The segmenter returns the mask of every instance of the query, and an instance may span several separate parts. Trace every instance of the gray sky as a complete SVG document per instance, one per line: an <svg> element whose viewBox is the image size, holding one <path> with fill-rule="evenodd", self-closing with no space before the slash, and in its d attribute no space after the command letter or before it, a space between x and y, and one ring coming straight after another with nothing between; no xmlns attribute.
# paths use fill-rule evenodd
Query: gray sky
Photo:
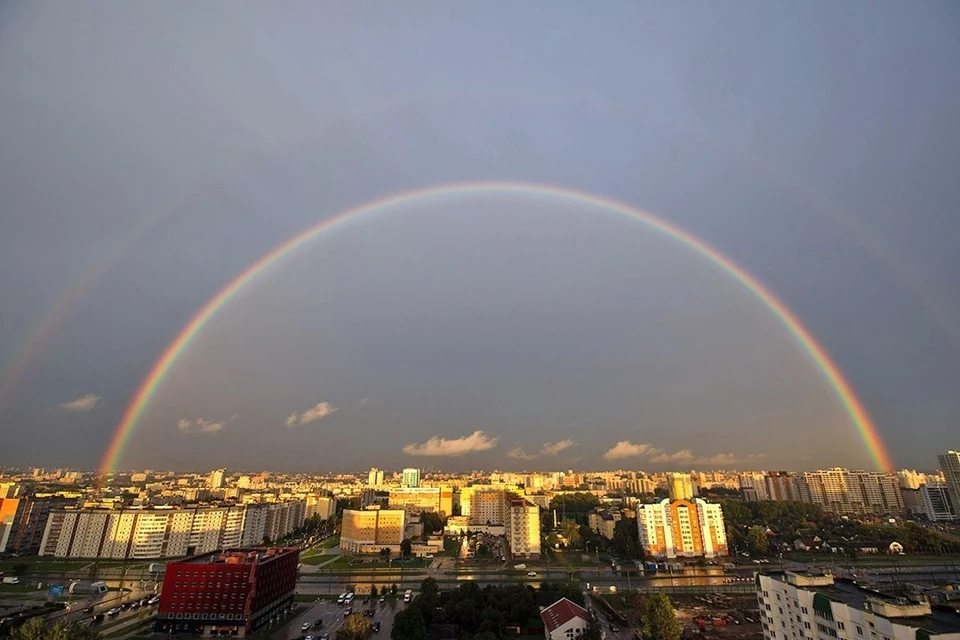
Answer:
<svg viewBox="0 0 960 640"><path fill-rule="evenodd" d="M650 211L715 246L769 286L825 346L871 412L898 466L933 467L936 452L957 447L960 365L960 191L956 178L960 147L960 14L954 2L605 3L602 11L579 3L184 3L8 2L0 6L0 360L3 377L0 464L95 466L149 366L200 306L259 256L303 229L347 208L422 186L473 180L529 181L585 190ZM846 414L818 371L772 314L731 277L680 243L596 207L502 195L438 199L337 228L276 265L215 316L173 367L138 424L121 466L335 469L416 465L446 468L628 468L869 466L869 459Z"/></svg>

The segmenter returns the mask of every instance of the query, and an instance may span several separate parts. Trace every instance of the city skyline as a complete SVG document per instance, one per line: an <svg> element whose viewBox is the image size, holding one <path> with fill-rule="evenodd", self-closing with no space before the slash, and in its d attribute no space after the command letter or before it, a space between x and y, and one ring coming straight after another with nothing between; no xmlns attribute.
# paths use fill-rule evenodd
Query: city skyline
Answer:
<svg viewBox="0 0 960 640"><path fill-rule="evenodd" d="M455 12L425 11L415 20L400 7L305 7L295 19L273 6L198 12L186 27L179 12L164 5L111 7L84 3L52 9L27 2L5 10L0 44L0 107L6 124L0 161L0 297L0 465L118 469L136 468L353 470L366 468L525 469L730 469L931 468L938 453L959 447L960 309L954 275L960 272L960 193L955 176L960 86L945 80L960 52L948 4L904 5L709 7L612 5L603 17L563 2L547 15L535 6L465 7Z"/></svg>

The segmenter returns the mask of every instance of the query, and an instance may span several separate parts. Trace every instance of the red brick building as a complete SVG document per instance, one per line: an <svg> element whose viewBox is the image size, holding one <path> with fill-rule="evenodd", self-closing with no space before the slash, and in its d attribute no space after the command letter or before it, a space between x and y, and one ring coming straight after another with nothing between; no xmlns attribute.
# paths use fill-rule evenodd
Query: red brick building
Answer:
<svg viewBox="0 0 960 640"><path fill-rule="evenodd" d="M213 552L166 565L155 630L162 632L182 632L199 633L205 636L225 636L244 637L290 607L293 601L296 584L300 550L294 548L246 548Z"/></svg>

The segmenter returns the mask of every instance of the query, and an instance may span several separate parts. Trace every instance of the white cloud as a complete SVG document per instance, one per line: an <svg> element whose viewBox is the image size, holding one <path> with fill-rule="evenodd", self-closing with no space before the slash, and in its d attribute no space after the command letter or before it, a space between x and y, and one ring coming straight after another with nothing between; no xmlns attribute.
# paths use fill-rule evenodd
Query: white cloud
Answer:
<svg viewBox="0 0 960 640"><path fill-rule="evenodd" d="M498 439L489 437L482 430L478 430L469 435L454 439L448 439L435 436L423 443L413 443L405 445L402 450L408 455L431 456L448 456L453 457L460 456L470 453L489 450L496 446Z"/></svg>
<svg viewBox="0 0 960 640"><path fill-rule="evenodd" d="M338 409L329 402L324 401L318 403L314 406L301 414L293 413L286 420L286 427L292 427L311 423L327 417L337 411Z"/></svg>
<svg viewBox="0 0 960 640"><path fill-rule="evenodd" d="M639 443L635 444L625 440L620 441L605 453L602 457L607 460L615 460L644 455L648 455L653 450L660 451L648 443Z"/></svg>
<svg viewBox="0 0 960 640"><path fill-rule="evenodd" d="M689 462L693 461L697 458L690 449L683 449L672 453L668 453L658 450L659 452L652 455L650 461L654 463L679 462Z"/></svg>
<svg viewBox="0 0 960 640"><path fill-rule="evenodd" d="M99 407L103 401L103 397L91 393L70 401L61 403L58 407L64 411L77 412L89 412Z"/></svg>
<svg viewBox="0 0 960 640"><path fill-rule="evenodd" d="M357 402L359 407L363 407L367 405L372 399L371 397L366 396L359 398L361 399Z"/></svg>
<svg viewBox="0 0 960 640"><path fill-rule="evenodd" d="M180 419L177 424L177 427L180 432L186 434L214 434L220 432L230 422L236 419L236 414L234 414L229 421L213 421L202 418L198 418L194 420L186 419Z"/></svg>
<svg viewBox="0 0 960 640"><path fill-rule="evenodd" d="M531 460L536 458L536 455L527 454L524 450L522 446L518 445L512 449L507 452L507 457L520 460Z"/></svg>
<svg viewBox="0 0 960 640"><path fill-rule="evenodd" d="M571 439L567 439L554 443L549 442L545 443L541 449L541 454L551 456L555 456L569 448L577 445L577 443Z"/></svg>

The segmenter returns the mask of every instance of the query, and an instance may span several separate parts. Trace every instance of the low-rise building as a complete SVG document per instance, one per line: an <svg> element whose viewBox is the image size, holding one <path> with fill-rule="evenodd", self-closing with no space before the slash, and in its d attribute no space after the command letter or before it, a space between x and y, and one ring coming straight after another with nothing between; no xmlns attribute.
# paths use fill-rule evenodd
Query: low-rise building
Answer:
<svg viewBox="0 0 960 640"><path fill-rule="evenodd" d="M583 635L593 620L591 614L582 607L566 598L563 598L542 610L540 615L544 625L545 639L550 640L570 640Z"/></svg>
<svg viewBox="0 0 960 640"><path fill-rule="evenodd" d="M381 509L374 508L362 510L343 510L340 547L342 553L349 554L379 553L382 549L387 548L393 553L398 553L405 534L406 512L398 509Z"/></svg>

